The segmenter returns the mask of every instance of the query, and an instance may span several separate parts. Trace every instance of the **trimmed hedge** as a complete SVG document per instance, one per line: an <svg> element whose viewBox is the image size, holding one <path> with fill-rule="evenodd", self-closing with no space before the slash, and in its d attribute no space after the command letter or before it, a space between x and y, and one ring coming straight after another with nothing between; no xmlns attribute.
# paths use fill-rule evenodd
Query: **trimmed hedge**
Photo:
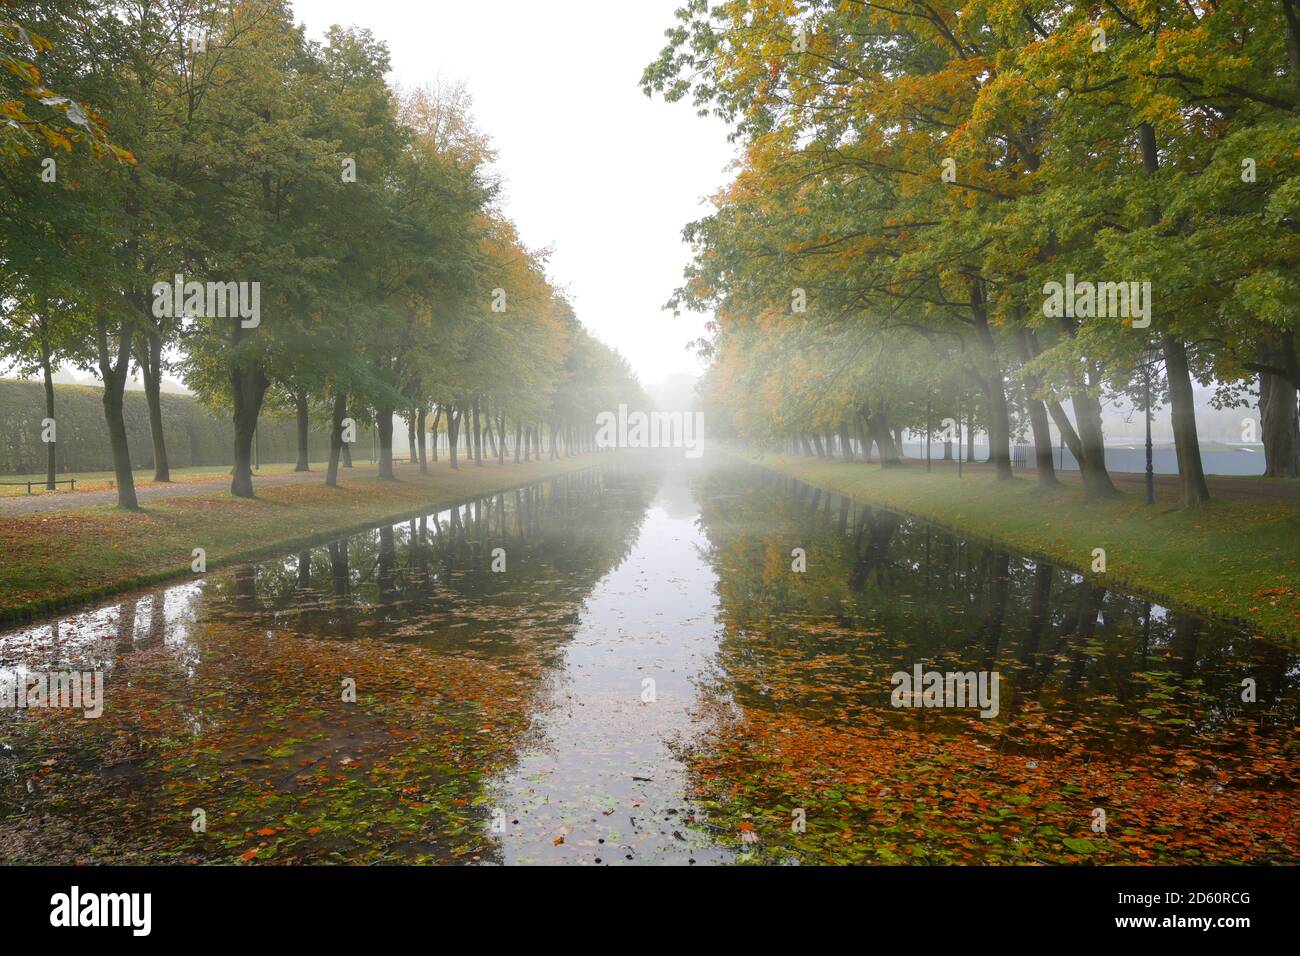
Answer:
<svg viewBox="0 0 1300 956"><path fill-rule="evenodd" d="M55 417L57 425L57 466L60 473L112 470L113 466L102 401L102 388L62 384L55 386ZM165 393L160 396L169 463L172 468L233 464L233 425L228 414L209 409L192 397ZM46 450L41 438L45 394L41 382L0 379L0 474L40 474L46 470ZM259 424L257 442L261 462L292 462L296 460L296 427L291 413L264 411ZM127 390L124 397L124 414L133 468L152 468L153 458L146 400L143 392ZM328 430L314 426L309 436L311 459L318 461L328 456ZM369 457L370 430L359 425L353 455Z"/></svg>

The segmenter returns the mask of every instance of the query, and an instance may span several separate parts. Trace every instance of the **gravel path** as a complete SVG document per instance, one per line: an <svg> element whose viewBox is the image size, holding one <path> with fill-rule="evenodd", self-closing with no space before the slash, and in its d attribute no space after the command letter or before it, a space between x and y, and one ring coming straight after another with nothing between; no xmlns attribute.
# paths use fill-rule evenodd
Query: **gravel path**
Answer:
<svg viewBox="0 0 1300 956"><path fill-rule="evenodd" d="M114 489L89 492L70 492L0 497L0 518L15 517L72 510L117 503L117 493ZM142 503L153 500L204 495L228 489L230 484L229 477L202 481L136 486L137 499ZM283 484L324 482L323 471L305 472L260 477L254 476L254 488Z"/></svg>

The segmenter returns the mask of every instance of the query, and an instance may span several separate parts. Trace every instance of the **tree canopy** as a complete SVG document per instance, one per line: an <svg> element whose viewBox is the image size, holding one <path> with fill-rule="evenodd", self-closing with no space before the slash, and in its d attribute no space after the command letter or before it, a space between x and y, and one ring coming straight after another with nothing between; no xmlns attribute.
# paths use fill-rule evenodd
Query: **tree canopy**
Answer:
<svg viewBox="0 0 1300 956"><path fill-rule="evenodd" d="M710 215L685 230L697 253L675 306L716 310L709 392L722 419L751 438L797 440L844 428L846 450L878 443L885 463L894 459L890 430L925 429L975 408L1000 475L1009 478L1012 437L1031 428L1041 481L1053 483L1051 423L1077 458L1090 494L1114 493L1105 465L1100 403L1116 393L1142 404L1147 379L1154 376L1152 401L1170 405L1185 505L1209 497L1200 465L1192 382L1218 385L1221 401L1242 402L1257 385L1269 475L1300 474L1300 433L1296 413L1297 198L1300 190L1300 44L1293 1L1075 5L1053 0L883 4L846 0L692 2L680 8L662 54L644 70L643 88L724 118L743 147L741 166Z"/></svg>

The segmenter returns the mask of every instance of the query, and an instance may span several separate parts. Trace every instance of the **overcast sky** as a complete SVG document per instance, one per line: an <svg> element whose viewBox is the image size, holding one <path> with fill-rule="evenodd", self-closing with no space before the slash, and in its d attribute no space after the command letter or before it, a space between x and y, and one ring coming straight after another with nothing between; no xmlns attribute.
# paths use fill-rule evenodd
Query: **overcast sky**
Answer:
<svg viewBox="0 0 1300 956"><path fill-rule="evenodd" d="M369 28L391 48L394 81L405 87L434 82L438 76L467 83L480 127L494 139L506 191L503 206L531 247L552 246L551 280L568 292L584 325L626 357L646 385L675 373L702 370L686 343L702 334L705 317L685 315L678 319L660 308L679 282L690 252L679 236L683 225L705 213L701 203L727 180L726 168L734 153L720 121L697 117L691 105L646 98L637 84L643 68L657 54L680 0L587 0L475 2L432 0L294 0L296 16L317 39L332 22Z"/></svg>

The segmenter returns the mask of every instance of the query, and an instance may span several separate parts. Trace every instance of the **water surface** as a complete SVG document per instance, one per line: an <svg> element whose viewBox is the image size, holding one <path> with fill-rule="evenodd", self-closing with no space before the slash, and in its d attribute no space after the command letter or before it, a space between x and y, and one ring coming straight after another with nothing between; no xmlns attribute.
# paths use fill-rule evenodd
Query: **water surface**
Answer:
<svg viewBox="0 0 1300 956"><path fill-rule="evenodd" d="M106 676L105 717L95 721L49 710L0 714L0 857L16 860L547 862L595 864L761 862L1173 862L1296 860L1296 651L1084 580L1078 575L738 463L614 464L469 502L274 560L136 594L0 634L0 668L102 670ZM998 716L985 720L973 707L896 708L890 675L920 665L926 670L999 673Z"/></svg>

